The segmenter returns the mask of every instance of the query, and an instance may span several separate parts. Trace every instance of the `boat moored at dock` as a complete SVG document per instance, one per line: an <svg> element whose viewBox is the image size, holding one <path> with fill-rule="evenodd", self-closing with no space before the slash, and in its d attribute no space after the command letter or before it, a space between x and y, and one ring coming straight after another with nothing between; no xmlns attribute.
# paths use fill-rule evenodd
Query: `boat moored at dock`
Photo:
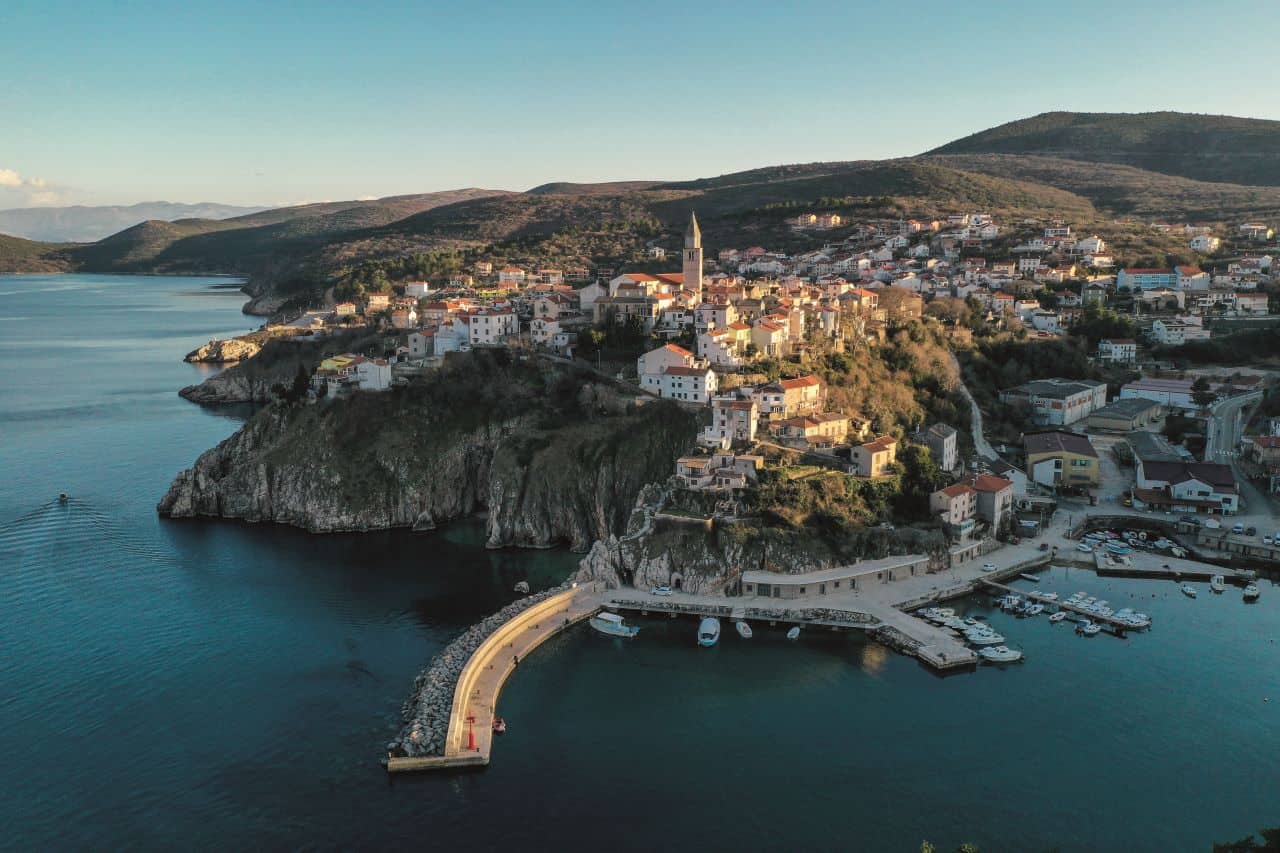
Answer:
<svg viewBox="0 0 1280 853"><path fill-rule="evenodd" d="M1250 583L1245 588L1243 594L1243 599L1246 601L1256 601L1260 596L1260 589L1256 583Z"/></svg>
<svg viewBox="0 0 1280 853"><path fill-rule="evenodd" d="M713 617L706 617L701 620L697 635L698 645L704 647L711 647L717 644L720 636L720 632L721 628L719 620Z"/></svg>
<svg viewBox="0 0 1280 853"><path fill-rule="evenodd" d="M735 623L735 628L740 637L744 639L751 639L753 635L753 632L749 624L744 621L740 620Z"/></svg>
<svg viewBox="0 0 1280 853"><path fill-rule="evenodd" d="M621 615L605 611L592 616L589 621L592 628L601 633L610 636L629 639L634 637L640 632L638 627L626 625Z"/></svg>

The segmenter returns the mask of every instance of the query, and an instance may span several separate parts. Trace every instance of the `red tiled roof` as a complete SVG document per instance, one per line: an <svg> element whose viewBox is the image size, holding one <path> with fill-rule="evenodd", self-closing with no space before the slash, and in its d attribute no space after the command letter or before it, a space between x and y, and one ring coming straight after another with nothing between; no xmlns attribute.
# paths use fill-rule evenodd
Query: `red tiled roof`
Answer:
<svg viewBox="0 0 1280 853"><path fill-rule="evenodd" d="M783 379L778 384L784 389L789 390L799 388L820 386L820 381L814 376L810 375L791 379Z"/></svg>

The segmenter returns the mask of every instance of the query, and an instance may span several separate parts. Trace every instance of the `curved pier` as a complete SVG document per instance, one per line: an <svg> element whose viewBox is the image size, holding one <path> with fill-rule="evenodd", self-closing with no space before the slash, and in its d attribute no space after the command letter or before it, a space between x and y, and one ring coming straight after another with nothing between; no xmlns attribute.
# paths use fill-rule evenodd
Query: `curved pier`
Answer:
<svg viewBox="0 0 1280 853"><path fill-rule="evenodd" d="M555 595L519 613L492 633L474 652L463 669L455 688L443 755L423 756L392 756L387 759L388 773L488 765L493 739L492 727L498 696L506 680L521 660L552 636L594 614L600 607L599 593L591 586L580 586ZM474 731L474 748L470 741Z"/></svg>

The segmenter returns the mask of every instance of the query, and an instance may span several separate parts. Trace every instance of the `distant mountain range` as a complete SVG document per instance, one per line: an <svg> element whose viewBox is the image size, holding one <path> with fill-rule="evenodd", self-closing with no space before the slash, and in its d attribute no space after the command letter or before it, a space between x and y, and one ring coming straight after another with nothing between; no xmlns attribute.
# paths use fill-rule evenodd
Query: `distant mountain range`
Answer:
<svg viewBox="0 0 1280 853"><path fill-rule="evenodd" d="M145 202L127 206L81 206L25 208L0 210L0 233L45 242L94 242L132 226L150 220L171 221L188 218L219 220L256 212L266 208L235 206L212 203L185 204L166 202Z"/></svg>
<svg viewBox="0 0 1280 853"><path fill-rule="evenodd" d="M245 275L254 296L315 295L340 270L360 262L433 251L495 245L508 246L509 254L574 265L617 254L612 250L664 232L677 233L695 208L709 246L786 245L797 240L786 226L786 216L805 208L930 212L981 210L1007 216L1062 216L1085 228L1123 216L1231 223L1246 218L1280 219L1280 122L1169 113L1126 115L1048 113L972 135L919 156L898 159L781 165L691 181L630 181L592 184L548 183L525 192L473 188L364 201L335 202L261 211L229 218L148 219L91 244L69 246L0 236L0 271L80 270L106 272L226 273Z"/></svg>

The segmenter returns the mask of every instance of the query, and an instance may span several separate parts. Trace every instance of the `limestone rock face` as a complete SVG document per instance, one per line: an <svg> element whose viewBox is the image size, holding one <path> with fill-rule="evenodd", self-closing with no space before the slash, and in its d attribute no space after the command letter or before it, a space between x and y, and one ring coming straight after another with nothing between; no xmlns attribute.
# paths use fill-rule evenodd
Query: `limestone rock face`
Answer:
<svg viewBox="0 0 1280 853"><path fill-rule="evenodd" d="M213 340L186 355L184 361L191 363L214 363L218 364L236 362L256 356L262 347L257 341L244 338L229 338L221 340Z"/></svg>
<svg viewBox="0 0 1280 853"><path fill-rule="evenodd" d="M491 547L550 547L561 543L585 552L593 542L625 529L637 495L646 484L669 476L673 462L692 436L696 423L680 411L610 417L594 423L549 427L537 412L490 421L466 413L430 419L424 410L394 406L393 395L368 394L352 399L306 405L273 404L256 414L241 430L204 454L176 477L156 509L169 517L214 516L291 524L315 532L345 532L404 527L427 530L449 520L487 509L487 544Z"/></svg>

